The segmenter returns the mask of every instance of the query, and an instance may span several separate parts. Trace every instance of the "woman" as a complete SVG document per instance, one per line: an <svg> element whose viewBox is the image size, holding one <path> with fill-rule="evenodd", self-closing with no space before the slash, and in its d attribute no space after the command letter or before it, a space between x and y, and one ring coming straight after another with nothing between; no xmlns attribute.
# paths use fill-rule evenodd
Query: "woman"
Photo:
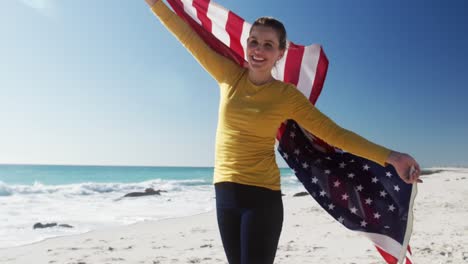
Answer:
<svg viewBox="0 0 468 264"><path fill-rule="evenodd" d="M282 58L286 49L286 32L281 22L271 18L261 18L256 20L251 29L247 42L248 68L243 68L215 52L182 20L175 14L160 0L145 0L161 21L179 40L218 83L220 87L220 95L219 118L216 137L216 152L214 178L216 197L218 225L226 255L229 263L269 264L273 263L281 231L283 218L283 207L281 198L279 170L275 160L274 146L277 129L284 120L293 119L303 127L330 144L383 165L392 164L405 182L410 184L419 181L420 168L415 160L408 155L388 150L338 126L310 103L304 95L297 90L295 86L274 79L270 73L277 61Z"/></svg>

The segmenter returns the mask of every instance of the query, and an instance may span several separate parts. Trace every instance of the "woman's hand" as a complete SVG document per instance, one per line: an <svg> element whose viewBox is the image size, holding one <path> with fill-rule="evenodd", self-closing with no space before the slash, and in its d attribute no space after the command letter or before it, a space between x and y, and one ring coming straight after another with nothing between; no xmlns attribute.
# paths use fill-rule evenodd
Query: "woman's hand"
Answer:
<svg viewBox="0 0 468 264"><path fill-rule="evenodd" d="M392 151L388 157L386 162L392 165L395 169L400 177L405 183L412 184L416 182L423 182L419 177L421 172L419 165L414 158L407 154Z"/></svg>
<svg viewBox="0 0 468 264"><path fill-rule="evenodd" d="M145 0L147 4L151 7L153 7L156 3L157 2L160 0Z"/></svg>

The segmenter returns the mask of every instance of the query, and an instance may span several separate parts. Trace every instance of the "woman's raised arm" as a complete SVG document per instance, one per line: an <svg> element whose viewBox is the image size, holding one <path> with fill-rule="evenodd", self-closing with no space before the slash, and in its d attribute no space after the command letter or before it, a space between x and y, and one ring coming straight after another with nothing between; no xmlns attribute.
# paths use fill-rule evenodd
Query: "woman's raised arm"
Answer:
<svg viewBox="0 0 468 264"><path fill-rule="evenodd" d="M229 79L234 77L242 68L234 62L227 58L219 54L209 47L197 34L189 25L167 7L162 0L145 0L153 12L160 20L164 26L168 29L208 72L215 79L220 83L229 81Z"/></svg>

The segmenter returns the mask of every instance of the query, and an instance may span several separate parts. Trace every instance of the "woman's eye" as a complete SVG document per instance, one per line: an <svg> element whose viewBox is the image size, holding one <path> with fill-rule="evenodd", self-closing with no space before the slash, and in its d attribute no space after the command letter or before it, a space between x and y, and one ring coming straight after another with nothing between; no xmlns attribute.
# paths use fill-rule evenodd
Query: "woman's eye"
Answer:
<svg viewBox="0 0 468 264"><path fill-rule="evenodd" d="M273 47L270 43L266 43L268 44L265 44L265 48L268 49L272 49Z"/></svg>
<svg viewBox="0 0 468 264"><path fill-rule="evenodd" d="M249 45L252 46L257 46L258 44L258 42L254 40L253 40L249 42Z"/></svg>

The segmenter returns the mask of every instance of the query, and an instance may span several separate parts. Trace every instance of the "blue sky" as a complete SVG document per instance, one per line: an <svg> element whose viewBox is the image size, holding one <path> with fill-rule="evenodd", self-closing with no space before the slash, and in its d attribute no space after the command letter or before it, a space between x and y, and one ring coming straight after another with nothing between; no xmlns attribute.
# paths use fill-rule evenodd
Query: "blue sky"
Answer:
<svg viewBox="0 0 468 264"><path fill-rule="evenodd" d="M0 163L202 166L213 166L214 144L219 94L216 84L154 17L143 1L45 0L11 0L0 2ZM468 165L468 15L468 4L461 0L439 1L356 1L235 1L221 0L217 2L252 22L258 16L271 15L283 21L288 31L289 39L302 44L321 43L330 61L328 76L317 106L339 124L389 148L412 154L424 167L447 165L451 166ZM280 159L279 166L286 166Z"/></svg>

